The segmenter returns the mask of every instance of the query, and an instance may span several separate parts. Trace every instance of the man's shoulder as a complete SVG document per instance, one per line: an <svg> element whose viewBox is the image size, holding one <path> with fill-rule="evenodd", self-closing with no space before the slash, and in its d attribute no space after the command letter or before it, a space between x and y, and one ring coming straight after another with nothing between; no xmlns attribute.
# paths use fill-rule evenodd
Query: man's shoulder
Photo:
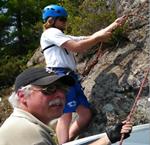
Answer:
<svg viewBox="0 0 150 145"><path fill-rule="evenodd" d="M42 145L42 142L44 145L46 141L49 142L49 137L47 137L48 135L44 132L41 127L31 122L26 122L26 121L22 123L23 122L18 123L17 121L15 125L11 124L11 126L4 127L0 128L0 145L8 145L13 144L18 145L23 144L21 145L32 144Z"/></svg>
<svg viewBox="0 0 150 145"><path fill-rule="evenodd" d="M18 140L22 140L23 141L27 139L28 141L29 142L33 142L35 140L39 141L38 140L42 139L41 133L41 129L43 133L43 129L37 124L24 118L14 118L16 119L9 118L5 123L1 126L0 131L0 142L8 142L10 143L10 141L14 141L14 138L18 138ZM15 144L17 142L18 144L18 141L15 140ZM32 136L32 140L31 138ZM9 141L8 139L9 137ZM0 144L1 145L1 143Z"/></svg>
<svg viewBox="0 0 150 145"><path fill-rule="evenodd" d="M21 130L26 128L31 129L32 127L33 125L34 127L34 123L31 122L27 119L22 117L10 116L9 118L5 120L5 121L2 125L0 129L1 130L17 130L15 129L20 130L21 128Z"/></svg>

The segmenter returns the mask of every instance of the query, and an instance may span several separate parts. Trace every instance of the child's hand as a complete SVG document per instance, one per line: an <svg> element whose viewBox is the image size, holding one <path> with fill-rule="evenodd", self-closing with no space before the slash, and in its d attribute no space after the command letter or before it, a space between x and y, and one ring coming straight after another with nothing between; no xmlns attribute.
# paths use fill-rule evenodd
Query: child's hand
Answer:
<svg viewBox="0 0 150 145"><path fill-rule="evenodd" d="M118 18L114 21L117 23L117 26L121 26L124 25L124 24L126 21L128 17L127 16L123 16Z"/></svg>

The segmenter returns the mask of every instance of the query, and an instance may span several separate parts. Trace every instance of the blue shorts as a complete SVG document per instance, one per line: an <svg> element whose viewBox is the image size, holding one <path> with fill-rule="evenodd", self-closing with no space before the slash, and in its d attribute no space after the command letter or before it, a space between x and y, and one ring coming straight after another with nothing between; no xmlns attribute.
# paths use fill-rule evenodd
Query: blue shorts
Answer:
<svg viewBox="0 0 150 145"><path fill-rule="evenodd" d="M75 85L74 85L71 87L70 88L66 96L66 103L64 109L64 113L75 112L76 112L77 107L80 105L82 105L88 108L90 108L90 105L83 91L83 89L80 82L78 78L79 78L77 74L73 71L70 72L70 73L65 70L67 69L63 68L53 68L52 70L56 72L59 75L63 75L67 73L69 73L69 75L71 75L76 81Z"/></svg>

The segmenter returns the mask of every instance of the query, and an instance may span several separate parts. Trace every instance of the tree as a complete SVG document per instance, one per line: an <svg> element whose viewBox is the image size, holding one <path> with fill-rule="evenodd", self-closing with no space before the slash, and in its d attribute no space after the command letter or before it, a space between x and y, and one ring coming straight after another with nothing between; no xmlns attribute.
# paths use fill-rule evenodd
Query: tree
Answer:
<svg viewBox="0 0 150 145"><path fill-rule="evenodd" d="M30 50L30 46L29 46L31 39L32 41L32 43L36 43L36 38L38 38L38 36L33 35L35 30L34 27L37 22L39 19L39 9L36 4L35 1L28 0L24 1L14 0L8 0L10 1L5 1L5 3L3 4L1 13L0 22L4 22L1 31L3 35L1 35L1 46L3 49L5 53L3 54L12 55L16 55L26 53L29 48Z"/></svg>
<svg viewBox="0 0 150 145"><path fill-rule="evenodd" d="M37 49L40 43L39 42L40 36L42 32L42 22L41 15L43 7L44 7L49 4L59 2L55 0L51 0L51 3L47 0L42 1L38 0L1 0L0 3L0 54L1 58L0 67L0 87L6 85L10 85L13 83L14 79L19 72L26 67L26 63L33 53L35 49ZM10 81L5 81L8 80Z"/></svg>

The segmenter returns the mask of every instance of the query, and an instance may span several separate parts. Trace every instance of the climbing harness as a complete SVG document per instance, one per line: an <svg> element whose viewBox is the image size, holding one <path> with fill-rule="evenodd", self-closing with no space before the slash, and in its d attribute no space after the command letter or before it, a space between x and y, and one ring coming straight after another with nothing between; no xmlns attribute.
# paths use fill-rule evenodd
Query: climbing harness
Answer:
<svg viewBox="0 0 150 145"><path fill-rule="evenodd" d="M133 115L135 112L137 107L137 103L140 98L142 91L147 79L150 69L148 69L144 78L142 82L138 93L135 99L135 101L128 116L127 117L126 121L130 121L132 119ZM120 145L122 145L124 137L124 134L122 134L119 144Z"/></svg>
<svg viewBox="0 0 150 145"><path fill-rule="evenodd" d="M56 46L57 45L53 44L51 45L50 45L46 47L42 50L41 49L41 53L44 53L44 51L52 47ZM67 49L64 48L65 51L67 55L69 54L67 50Z"/></svg>
<svg viewBox="0 0 150 145"><path fill-rule="evenodd" d="M42 50L41 49L41 53L44 53L45 49L46 51L47 49L52 47L56 45L55 44L51 44L53 45L50 45L46 47Z"/></svg>

